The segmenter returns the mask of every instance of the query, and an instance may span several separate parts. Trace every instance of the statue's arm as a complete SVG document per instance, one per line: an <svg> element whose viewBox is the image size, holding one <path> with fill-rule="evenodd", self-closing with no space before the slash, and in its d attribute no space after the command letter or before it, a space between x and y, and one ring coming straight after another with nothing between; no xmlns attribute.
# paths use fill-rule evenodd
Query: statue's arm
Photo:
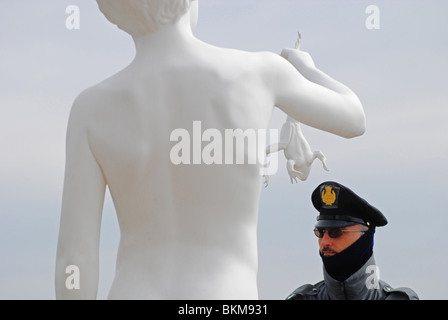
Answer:
<svg viewBox="0 0 448 320"><path fill-rule="evenodd" d="M98 286L99 264L99 243L102 213L106 184L101 170L89 146L87 124L88 115L85 111L85 104L81 101L74 104L70 117L67 134L66 159L66 167L63 194L55 274L55 290L57 299L96 299ZM80 271L66 270L68 266L75 266ZM79 288L73 287L79 279Z"/></svg>
<svg viewBox="0 0 448 320"><path fill-rule="evenodd" d="M361 103L357 96L346 86L330 77L320 70L316 68L310 56L305 52L295 49L287 49L282 52L283 58L277 56L272 64L275 83L274 89L276 97L276 106L296 120L304 124L347 138L355 137L363 134L365 130L365 114Z"/></svg>

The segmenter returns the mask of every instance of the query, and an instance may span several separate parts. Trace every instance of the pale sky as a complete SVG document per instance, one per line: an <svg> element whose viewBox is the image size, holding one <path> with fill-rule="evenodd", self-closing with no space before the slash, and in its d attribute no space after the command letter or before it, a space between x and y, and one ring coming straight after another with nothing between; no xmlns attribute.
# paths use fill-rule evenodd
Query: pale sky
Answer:
<svg viewBox="0 0 448 320"><path fill-rule="evenodd" d="M322 264L318 254L317 241L312 231L317 213L311 205L310 196L316 186L326 180L334 180L346 185L377 207L389 219L389 224L376 232L374 252L383 280L395 287L407 286L415 290L422 299L446 299L448 256L443 252L448 243L442 229L448 222L446 205L448 149L448 86L446 81L448 48L448 2L441 0L420 1L308 0L200 0L200 14L196 37L218 46L251 51L269 51L280 53L283 48L294 46L298 30L302 33L303 49L312 55L318 67L356 92L364 105L367 118L367 133L361 137L348 140L304 126L303 130L312 148L321 150L328 159L329 173L316 161L307 181L292 185L286 172L284 156L280 154L280 169L263 192L260 201L259 232L259 293L261 299L283 299L299 285L316 282L322 280ZM71 104L79 93L125 67L133 59L134 49L130 37L109 23L99 11L94 0L0 0L0 257L0 299L54 299L54 271L65 157L65 133ZM99 299L105 299L113 276L118 236L118 228L109 196L105 205L101 247L101 271ZM75 4L80 8L80 30L66 29L66 7ZM380 29L366 29L366 8L372 4L380 8ZM280 129L285 117L280 111L275 111L270 127Z"/></svg>

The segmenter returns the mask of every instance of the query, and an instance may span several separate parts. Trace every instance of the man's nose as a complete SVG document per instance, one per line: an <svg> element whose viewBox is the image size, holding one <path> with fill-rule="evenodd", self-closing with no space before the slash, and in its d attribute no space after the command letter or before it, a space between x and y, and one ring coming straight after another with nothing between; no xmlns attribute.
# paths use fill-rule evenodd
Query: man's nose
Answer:
<svg viewBox="0 0 448 320"><path fill-rule="evenodd" d="M324 235L321 239L321 247L325 247L332 244L333 239L328 235L328 231L327 230L324 234Z"/></svg>

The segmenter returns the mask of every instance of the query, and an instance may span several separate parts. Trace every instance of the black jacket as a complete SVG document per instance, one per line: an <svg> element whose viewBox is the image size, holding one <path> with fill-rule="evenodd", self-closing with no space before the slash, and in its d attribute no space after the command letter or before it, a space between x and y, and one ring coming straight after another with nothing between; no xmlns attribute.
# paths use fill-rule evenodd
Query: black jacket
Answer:
<svg viewBox="0 0 448 320"><path fill-rule="evenodd" d="M298 288L285 299L290 300L419 300L418 295L412 289L403 287L394 289L385 282L378 278L379 274L373 255L365 265L346 280L342 282L335 280L328 274L324 267L324 280L313 285L309 284L304 285Z"/></svg>

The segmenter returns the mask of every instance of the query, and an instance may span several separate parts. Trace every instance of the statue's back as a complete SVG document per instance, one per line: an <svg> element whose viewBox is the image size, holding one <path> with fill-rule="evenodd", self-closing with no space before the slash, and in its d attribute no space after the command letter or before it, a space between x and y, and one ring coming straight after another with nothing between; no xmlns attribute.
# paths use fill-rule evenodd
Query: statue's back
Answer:
<svg viewBox="0 0 448 320"><path fill-rule="evenodd" d="M248 153L258 151L249 148L247 138L244 147L246 155L244 164L236 164L237 151L232 149L233 155L226 154L227 132L241 130L246 133L255 128L266 129L273 106L259 72L262 59L260 55L203 46L203 55L214 57L213 61L194 56L183 55L182 61L149 61L141 65L137 61L119 74L91 89L89 100L99 102L93 108L90 132L90 145L107 181L117 212L121 233L115 280L110 293L111 298L253 298L257 297L256 277L257 273L257 246L256 229L261 180L259 163L249 164ZM211 153L222 152L221 157L213 157L216 163L206 164L202 154L212 141L215 147ZM202 136L207 130L216 134L208 141ZM184 163L177 164L173 156L180 157ZM187 134L173 138L175 131ZM179 145L183 146L180 152L172 152ZM231 137L236 149L238 138ZM254 60L248 64L237 60Z"/></svg>

